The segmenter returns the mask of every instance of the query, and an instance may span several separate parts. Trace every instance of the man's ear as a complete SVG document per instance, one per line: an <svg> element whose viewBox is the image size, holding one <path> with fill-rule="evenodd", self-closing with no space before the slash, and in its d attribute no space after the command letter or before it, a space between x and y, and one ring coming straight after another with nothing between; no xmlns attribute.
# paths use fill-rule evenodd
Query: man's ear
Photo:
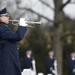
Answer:
<svg viewBox="0 0 75 75"><path fill-rule="evenodd" d="M2 21L0 16L0 23Z"/></svg>
<svg viewBox="0 0 75 75"><path fill-rule="evenodd" d="M1 21L1 16L0 18L0 23Z"/></svg>

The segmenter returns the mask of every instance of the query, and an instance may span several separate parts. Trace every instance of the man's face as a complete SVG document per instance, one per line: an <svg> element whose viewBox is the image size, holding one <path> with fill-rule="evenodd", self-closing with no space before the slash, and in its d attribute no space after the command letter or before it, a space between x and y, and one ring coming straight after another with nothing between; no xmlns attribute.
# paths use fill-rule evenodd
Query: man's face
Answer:
<svg viewBox="0 0 75 75"><path fill-rule="evenodd" d="M9 22L9 17L7 16L1 16L0 19L0 21L5 23L8 24Z"/></svg>
<svg viewBox="0 0 75 75"><path fill-rule="evenodd" d="M31 56L32 55L32 51L27 51L26 54Z"/></svg>
<svg viewBox="0 0 75 75"><path fill-rule="evenodd" d="M54 52L49 52L49 56L54 56Z"/></svg>
<svg viewBox="0 0 75 75"><path fill-rule="evenodd" d="M75 59L75 53L71 53L71 57L74 57Z"/></svg>

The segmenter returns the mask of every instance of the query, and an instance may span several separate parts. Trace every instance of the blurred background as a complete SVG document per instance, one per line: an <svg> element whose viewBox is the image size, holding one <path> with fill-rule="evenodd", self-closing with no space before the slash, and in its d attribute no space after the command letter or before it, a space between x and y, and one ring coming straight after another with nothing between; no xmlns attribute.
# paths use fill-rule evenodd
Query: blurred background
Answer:
<svg viewBox="0 0 75 75"><path fill-rule="evenodd" d="M19 50L21 66L22 70L23 68L23 57L25 54L25 50L30 49L34 50L33 51L33 55L36 61L36 64L37 72L43 72L44 74L46 73L45 66L45 62L44 64L45 58L47 55L48 50L52 50L51 49L55 50L55 56L58 62L58 71L60 75L65 75L67 74L66 61L69 56L70 52L75 49L75 0L0 0L0 9L4 8L5 7L6 7L10 15L10 19L20 19L21 17L25 17L27 21L40 21L42 22L41 26L36 26L36 24L34 28L28 28L28 30L23 40L19 42ZM15 26L11 25L11 23L9 25L14 31L18 28Z"/></svg>

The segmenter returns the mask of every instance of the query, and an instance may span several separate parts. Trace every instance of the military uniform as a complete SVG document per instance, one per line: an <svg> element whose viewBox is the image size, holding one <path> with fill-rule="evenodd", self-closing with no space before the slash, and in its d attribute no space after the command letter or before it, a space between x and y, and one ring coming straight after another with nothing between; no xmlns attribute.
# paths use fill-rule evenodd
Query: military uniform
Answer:
<svg viewBox="0 0 75 75"><path fill-rule="evenodd" d="M70 57L67 62L68 70L68 75L75 75L75 57ZM75 52L71 52L74 53L75 53Z"/></svg>
<svg viewBox="0 0 75 75"><path fill-rule="evenodd" d="M33 61L32 57L24 56L23 61L24 59L24 69L32 69L32 59Z"/></svg>
<svg viewBox="0 0 75 75"><path fill-rule="evenodd" d="M50 57L52 56L48 56L45 61L46 67L46 71L47 75L49 74L54 75L53 70L54 72L54 64L55 60L54 56ZM55 52L53 50L49 50L48 53L51 52Z"/></svg>
<svg viewBox="0 0 75 75"><path fill-rule="evenodd" d="M24 66L23 75L34 75L33 72L33 66L32 62L33 60L31 56L32 52L31 50L26 50L26 54L23 59ZM27 52L31 52L31 54L27 54Z"/></svg>
<svg viewBox="0 0 75 75"><path fill-rule="evenodd" d="M0 75L21 75L21 72L19 59L18 50L17 43L16 42L21 40L24 36L24 34L25 34L27 30L26 27L20 26L19 26L17 31L15 32L12 31L8 26L8 25L2 22L0 22ZM6 14L6 8L4 8L3 10L2 8L0 15L3 11L3 15L5 11Z"/></svg>
<svg viewBox="0 0 75 75"><path fill-rule="evenodd" d="M51 71L54 70L54 63L55 59L53 58L47 57L45 61L46 63L46 72L47 74L51 74L53 75L55 74Z"/></svg>

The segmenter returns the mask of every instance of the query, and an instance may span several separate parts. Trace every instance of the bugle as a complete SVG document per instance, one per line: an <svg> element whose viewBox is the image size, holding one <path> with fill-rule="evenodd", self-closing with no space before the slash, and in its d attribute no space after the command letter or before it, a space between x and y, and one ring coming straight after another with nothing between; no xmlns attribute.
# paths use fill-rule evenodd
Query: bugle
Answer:
<svg viewBox="0 0 75 75"><path fill-rule="evenodd" d="M41 25L41 21L37 22L29 21L24 21L29 25L26 27L32 27L33 29L33 25ZM13 25L18 25L19 20L9 20L10 23L11 21Z"/></svg>

